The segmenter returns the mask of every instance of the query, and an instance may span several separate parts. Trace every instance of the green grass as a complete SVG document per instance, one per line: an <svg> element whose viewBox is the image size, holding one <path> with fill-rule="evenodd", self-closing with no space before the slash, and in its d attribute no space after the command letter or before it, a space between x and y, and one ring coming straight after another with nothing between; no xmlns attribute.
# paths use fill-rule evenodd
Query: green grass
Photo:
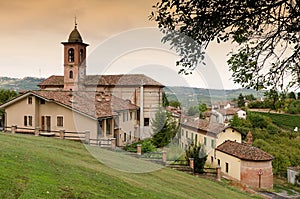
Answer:
<svg viewBox="0 0 300 199"><path fill-rule="evenodd" d="M297 126L299 130L300 127L299 125L300 119L300 115L281 114L271 113L259 112L255 112L257 113L271 118L273 123L277 125L279 127L288 130L293 131L296 126Z"/></svg>
<svg viewBox="0 0 300 199"><path fill-rule="evenodd" d="M166 168L156 170L152 172L142 173L135 173L123 172L107 166L101 163L89 153L83 144L75 142L51 138L37 137L25 135L15 135L0 133L0 198L105 198L250 198L252 197L227 185L199 178L177 171ZM110 157L112 163L119 164L122 158L124 162L128 161L125 157L115 152L106 152L106 155L102 155L103 149L99 149L93 148L95 154L105 158ZM136 160L130 159L131 167L137 167L140 163Z"/></svg>

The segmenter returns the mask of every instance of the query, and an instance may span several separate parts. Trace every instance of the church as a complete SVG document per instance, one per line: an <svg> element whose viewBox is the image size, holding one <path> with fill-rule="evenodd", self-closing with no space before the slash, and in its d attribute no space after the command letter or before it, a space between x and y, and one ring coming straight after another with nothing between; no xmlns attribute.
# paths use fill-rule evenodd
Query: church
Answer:
<svg viewBox="0 0 300 199"><path fill-rule="evenodd" d="M151 120L162 103L162 97L163 85L151 78L143 74L97 75L86 75L86 67L87 50L88 44L84 43L76 24L69 36L68 41L61 43L64 48L63 64L64 72L63 76L52 75L39 84L40 90L36 90L28 91L17 97L1 105L0 108L5 109L5 127L17 126L18 128L31 129L39 128L41 132L56 132L62 130L68 132L90 132L90 136L91 140L98 140L102 138L116 138L116 142L118 146L123 146L134 141L147 138L151 136Z"/></svg>

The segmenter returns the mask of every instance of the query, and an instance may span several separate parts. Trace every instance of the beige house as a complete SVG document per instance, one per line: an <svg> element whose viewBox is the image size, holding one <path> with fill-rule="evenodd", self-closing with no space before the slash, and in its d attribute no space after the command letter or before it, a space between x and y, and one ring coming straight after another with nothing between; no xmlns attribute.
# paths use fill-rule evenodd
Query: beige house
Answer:
<svg viewBox="0 0 300 199"><path fill-rule="evenodd" d="M67 132L83 132L90 131L90 140L98 140L108 138L116 138L118 146L122 146L135 140L139 139L139 130L137 114L138 114L139 107L125 100L99 92L95 96L94 92L83 92L79 91L75 92L63 91L44 91L30 91L2 105L1 108L5 108L6 127L15 126L26 129L32 129L39 127L42 132L56 132L60 130L64 130Z"/></svg>
<svg viewBox="0 0 300 199"><path fill-rule="evenodd" d="M61 42L64 46L64 75L60 76L52 75L38 85L41 90L28 92L0 106L5 109L5 126L17 125L20 127L39 127L43 130L52 131L56 131L61 129L74 132L89 130L93 139L101 137L113 137L118 138L118 145L121 146L133 139L143 139L151 136L151 120L162 103L162 91L164 86L156 81L142 74L99 75L86 75L86 47L89 45L84 43L75 23L75 28L70 34L67 42Z"/></svg>

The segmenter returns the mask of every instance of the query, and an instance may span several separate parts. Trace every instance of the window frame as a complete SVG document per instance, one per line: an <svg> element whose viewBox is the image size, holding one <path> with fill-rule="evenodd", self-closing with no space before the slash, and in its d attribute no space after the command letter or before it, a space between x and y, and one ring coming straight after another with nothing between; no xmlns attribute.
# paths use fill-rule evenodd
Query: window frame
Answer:
<svg viewBox="0 0 300 199"><path fill-rule="evenodd" d="M64 116L58 115L56 118L56 123L57 127L63 127L64 125Z"/></svg>

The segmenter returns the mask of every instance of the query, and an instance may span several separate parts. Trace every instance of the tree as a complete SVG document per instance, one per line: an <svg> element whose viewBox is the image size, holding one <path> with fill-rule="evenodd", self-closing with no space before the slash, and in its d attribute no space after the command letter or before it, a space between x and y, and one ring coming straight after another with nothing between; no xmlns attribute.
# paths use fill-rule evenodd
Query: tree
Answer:
<svg viewBox="0 0 300 199"><path fill-rule="evenodd" d="M180 102L178 101L169 101L169 105L176 108L180 108L181 106Z"/></svg>
<svg viewBox="0 0 300 199"><path fill-rule="evenodd" d="M165 93L166 92L162 92L162 106L165 107L169 106L169 102L167 97Z"/></svg>
<svg viewBox="0 0 300 199"><path fill-rule="evenodd" d="M189 146L189 147L186 151L186 158L187 162L189 162L189 158L193 158L194 160L194 172L197 173L203 173L204 169L204 166L207 159L207 155L202 146L200 145L193 145L193 144Z"/></svg>
<svg viewBox="0 0 300 199"><path fill-rule="evenodd" d="M233 81L242 85L243 87L259 89L270 87L275 88L298 86L300 85L300 39L299 35L300 25L300 2L297 0L249 0L245 1L229 0L212 0L208 1L192 0L162 0L153 6L154 9L150 16L150 19L156 21L159 27L165 35L161 41L170 44L179 54L181 58L176 64L181 66L180 73L189 74L200 64L202 63L205 56L205 50L212 41L223 42L233 42L239 45L238 51L232 51L228 63L230 69L233 73Z"/></svg>
<svg viewBox="0 0 300 199"><path fill-rule="evenodd" d="M296 96L294 92L290 92L290 94L289 92L287 98L292 99L296 99Z"/></svg>
<svg viewBox="0 0 300 199"><path fill-rule="evenodd" d="M161 109L160 109L156 112L155 117L153 120L151 120L153 135L152 140L153 144L157 147L163 147L169 144L171 141L175 136L178 130L178 127L176 121L172 118L170 114L165 111Z"/></svg>
<svg viewBox="0 0 300 199"><path fill-rule="evenodd" d="M198 116L199 112L199 106L193 106L189 107L189 108L187 112L188 117L189 116L193 116L197 114Z"/></svg>
<svg viewBox="0 0 300 199"><path fill-rule="evenodd" d="M248 94L250 95L245 95L245 99L250 100L248 101L252 101L256 100L256 99L253 94Z"/></svg>
<svg viewBox="0 0 300 199"><path fill-rule="evenodd" d="M242 93L240 93L238 98L238 102L236 103L238 103L238 107L244 107L245 106L244 95L243 97Z"/></svg>

